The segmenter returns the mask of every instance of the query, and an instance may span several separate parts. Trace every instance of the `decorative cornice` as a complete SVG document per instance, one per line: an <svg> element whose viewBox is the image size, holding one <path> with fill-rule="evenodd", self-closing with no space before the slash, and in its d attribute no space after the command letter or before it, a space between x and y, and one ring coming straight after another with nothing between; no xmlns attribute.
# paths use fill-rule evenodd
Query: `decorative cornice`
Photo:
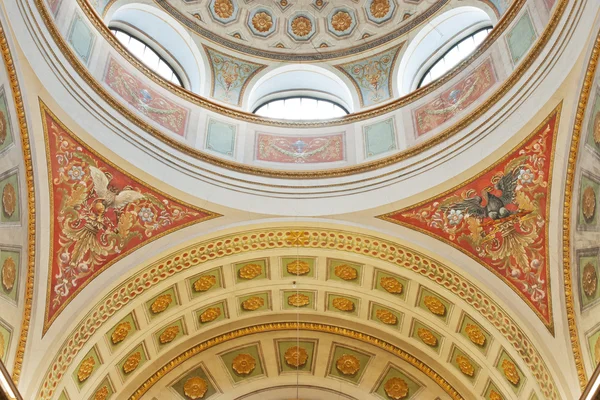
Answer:
<svg viewBox="0 0 600 400"><path fill-rule="evenodd" d="M349 329L325 324L297 322L286 322L282 323L273 323L256 325L223 334L200 343L182 353L164 365L142 384L138 388L129 398L129 400L140 400L149 389L167 374L186 361L208 349L238 338L265 332L282 331L305 331L329 333L353 339L377 347L390 353L406 362L420 371L436 383L454 400L463 400L464 398L453 386L434 370L421 360L409 353L390 343L366 334Z"/></svg>

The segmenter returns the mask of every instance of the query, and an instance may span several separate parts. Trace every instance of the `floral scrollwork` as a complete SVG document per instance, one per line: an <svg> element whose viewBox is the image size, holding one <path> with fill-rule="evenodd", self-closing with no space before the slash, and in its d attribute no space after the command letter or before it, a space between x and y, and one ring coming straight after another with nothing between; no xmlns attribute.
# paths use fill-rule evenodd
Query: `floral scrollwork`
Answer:
<svg viewBox="0 0 600 400"><path fill-rule="evenodd" d="M307 36L311 32L312 28L312 22L308 17L304 16L298 16L292 20L291 27L292 31L296 36L301 37Z"/></svg>
<svg viewBox="0 0 600 400"><path fill-rule="evenodd" d="M14 187L11 183L7 183L4 187L2 195L2 200L3 210L6 216L11 217L14 213L16 211L17 199L16 191Z"/></svg>
<svg viewBox="0 0 600 400"><path fill-rule="evenodd" d="M110 393L108 388L107 386L103 386L95 392L93 400L106 400L108 397Z"/></svg>
<svg viewBox="0 0 600 400"><path fill-rule="evenodd" d="M288 303L290 306L299 307L303 307L309 304L310 304L310 297L304 294L298 293L292 295L288 297Z"/></svg>
<svg viewBox="0 0 600 400"><path fill-rule="evenodd" d="M265 302L265 300L261 297L254 296L242 302L242 308L247 311L254 311L264 306Z"/></svg>
<svg viewBox="0 0 600 400"><path fill-rule="evenodd" d="M593 187L589 186L584 189L582 200L582 212L585 219L588 222L592 220L595 214L596 206L596 194Z"/></svg>
<svg viewBox="0 0 600 400"><path fill-rule="evenodd" d="M592 297L595 295L597 288L598 280L595 266L591 263L587 263L583 269L582 280L582 288L584 292L587 297Z"/></svg>
<svg viewBox="0 0 600 400"><path fill-rule="evenodd" d="M273 25L273 17L266 12L262 11L255 14L252 19L252 26L259 32L263 33L269 31Z"/></svg>
<svg viewBox="0 0 600 400"><path fill-rule="evenodd" d="M333 16L331 20L332 27L337 31L340 32L346 31L352 24L352 16L348 12L344 11L337 11Z"/></svg>
<svg viewBox="0 0 600 400"><path fill-rule="evenodd" d="M389 12L390 10L390 4L389 0L372 0L370 7L371 14L376 18L382 18L386 16Z"/></svg>
<svg viewBox="0 0 600 400"><path fill-rule="evenodd" d="M233 14L234 10L234 6L231 0L215 0L214 5L214 10L217 15L222 19L226 19L230 18Z"/></svg>

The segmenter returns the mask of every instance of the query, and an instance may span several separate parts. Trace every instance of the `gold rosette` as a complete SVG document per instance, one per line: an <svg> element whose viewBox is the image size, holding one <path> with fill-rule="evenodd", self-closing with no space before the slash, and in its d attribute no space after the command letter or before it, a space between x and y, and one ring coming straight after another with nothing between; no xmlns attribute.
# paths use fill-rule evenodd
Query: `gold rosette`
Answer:
<svg viewBox="0 0 600 400"><path fill-rule="evenodd" d="M437 339L433 333L429 330L424 328L420 328L417 330L417 334L422 341L426 344L433 347L437 345Z"/></svg>
<svg viewBox="0 0 600 400"><path fill-rule="evenodd" d="M245 310L250 311L254 311L260 308L265 305L265 301L263 298L254 296L242 302L242 308Z"/></svg>
<svg viewBox="0 0 600 400"><path fill-rule="evenodd" d="M215 12L220 18L225 19L229 18L233 15L234 7L234 6L231 0L215 0L214 6L214 10Z"/></svg>
<svg viewBox="0 0 600 400"><path fill-rule="evenodd" d="M309 296L300 293L298 294L294 294L288 297L288 304L291 306L298 307L302 307L307 305L311 302Z"/></svg>
<svg viewBox="0 0 600 400"><path fill-rule="evenodd" d="M587 186L583 193L582 204L582 211L583 215L588 222L593 218L595 214L596 202L596 194L594 190L591 186Z"/></svg>
<svg viewBox="0 0 600 400"><path fill-rule="evenodd" d="M202 312L200 316L200 320L203 324L204 323L210 322L216 320L221 314L221 309L218 307L211 307Z"/></svg>
<svg viewBox="0 0 600 400"><path fill-rule="evenodd" d="M380 280L380 284L383 289L392 294L401 294L403 289L403 287L402 283L395 278L391 277L382 277Z"/></svg>
<svg viewBox="0 0 600 400"><path fill-rule="evenodd" d="M477 345L482 346L485 344L486 338L480 328L476 325L471 324L467 324L465 330L469 338L473 343Z"/></svg>
<svg viewBox="0 0 600 400"><path fill-rule="evenodd" d="M83 382L84 381L90 377L94 369L96 363L94 358L90 356L90 357L84 360L81 364L78 370L77 375L79 382Z"/></svg>
<svg viewBox="0 0 600 400"><path fill-rule="evenodd" d="M587 297L592 297L595 295L597 288L597 275L596 270L593 264L587 263L583 269L582 280L582 286L583 290Z"/></svg>
<svg viewBox="0 0 600 400"><path fill-rule="evenodd" d="M300 260L295 260L295 261L288 263L286 267L288 273L290 274L299 276L308 274L310 271L310 267L308 263L304 261Z"/></svg>
<svg viewBox="0 0 600 400"><path fill-rule="evenodd" d="M199 279L194 282L194 290L197 292L204 292L208 290L216 284L216 276L212 275L204 275L206 276L201 276Z"/></svg>
<svg viewBox="0 0 600 400"><path fill-rule="evenodd" d="M127 374L128 374L135 370L139 365L142 357L140 352L139 351L130 355L127 359L123 365L123 371Z"/></svg>
<svg viewBox="0 0 600 400"><path fill-rule="evenodd" d="M285 360L288 365L292 367L297 368L305 365L308 359L308 353L303 347L294 346L287 349L284 355Z"/></svg>
<svg viewBox="0 0 600 400"><path fill-rule="evenodd" d="M339 297L333 299L332 303L335 308L341 311L349 312L354 310L355 307L354 302L346 298Z"/></svg>
<svg viewBox="0 0 600 400"><path fill-rule="evenodd" d="M503 400L503 398L499 393L494 390L491 390L490 395L490 400Z"/></svg>
<svg viewBox="0 0 600 400"><path fill-rule="evenodd" d="M389 0L372 0L370 7L371 14L376 18L382 18L386 16L390 10L390 5Z"/></svg>
<svg viewBox="0 0 600 400"><path fill-rule="evenodd" d="M348 354L343 354L336 362L336 368L344 375L354 375L359 371L360 367L360 361L355 356Z"/></svg>
<svg viewBox="0 0 600 400"><path fill-rule="evenodd" d="M247 375L251 373L256 367L256 361L254 357L246 353L237 355L233 360L232 365L233 370L237 373L241 375Z"/></svg>
<svg viewBox="0 0 600 400"><path fill-rule="evenodd" d="M398 377L394 377L387 380L384 386L384 389L388 397L394 400L399 400L405 398L408 394L409 388L407 383L402 379Z"/></svg>
<svg viewBox="0 0 600 400"><path fill-rule="evenodd" d="M438 298L431 296L425 296L424 299L424 303L427 308L434 314L441 316L445 315L446 311L446 307L445 306Z"/></svg>
<svg viewBox="0 0 600 400"><path fill-rule="evenodd" d="M159 337L160 344L164 344L169 343L175 339L179 333L181 329L177 326L173 326L166 328L163 332Z"/></svg>
<svg viewBox="0 0 600 400"><path fill-rule="evenodd" d="M352 23L352 19L351 15L347 12L343 11L339 11L333 15L331 22L332 26L336 31L341 32L346 31L350 27Z"/></svg>
<svg viewBox="0 0 600 400"><path fill-rule="evenodd" d="M462 355L458 355L456 358L456 361L458 365L461 372L470 377L474 376L475 369L471 363L468 358Z"/></svg>
<svg viewBox="0 0 600 400"><path fill-rule="evenodd" d="M271 15L265 12L257 12L252 19L252 24L255 29L259 32L263 33L269 31L273 25L273 21Z"/></svg>
<svg viewBox="0 0 600 400"><path fill-rule="evenodd" d="M398 320L396 316L391 312L387 310L382 309L378 309L376 312L376 317L385 324L391 325L395 325L396 324Z"/></svg>
<svg viewBox="0 0 600 400"><path fill-rule="evenodd" d="M262 266L261 266L257 264L246 264L238 271L239 277L243 279L250 280L255 278L261 275L262 273Z"/></svg>
<svg viewBox="0 0 600 400"><path fill-rule="evenodd" d="M171 294L160 295L152 304L151 307L151 311L156 314L156 313L160 313L166 310L172 302L173 300Z"/></svg>
<svg viewBox="0 0 600 400"><path fill-rule="evenodd" d="M17 200L16 193L15 189L12 184L8 183L4 186L2 197L3 210L6 216L11 217L16 210L16 206Z"/></svg>
<svg viewBox="0 0 600 400"><path fill-rule="evenodd" d="M8 135L8 125L7 120L5 115L1 110L0 113L0 145L2 145L5 141Z"/></svg>
<svg viewBox="0 0 600 400"><path fill-rule="evenodd" d="M356 269L345 264L343 264L335 267L334 274L339 278L348 281L356 279L358 275Z"/></svg>
<svg viewBox="0 0 600 400"><path fill-rule="evenodd" d="M208 390L208 386L207 382L203 379L199 377L195 376L188 379L186 381L183 388L184 390L184 394L190 399L194 400L203 398Z"/></svg>
<svg viewBox="0 0 600 400"><path fill-rule="evenodd" d="M510 382L514 385L518 385L520 381L520 377L518 373L517 369L514 363L507 359L504 359L501 366L505 376L509 382Z"/></svg>
<svg viewBox="0 0 600 400"><path fill-rule="evenodd" d="M94 400L105 400L107 399L109 394L109 390L107 386L102 386L94 395Z"/></svg>
<svg viewBox="0 0 600 400"><path fill-rule="evenodd" d="M14 286L16 278L16 264L12 257L7 257L4 262L2 266L1 276L2 280L2 284L6 291L10 292Z"/></svg>
<svg viewBox="0 0 600 400"><path fill-rule="evenodd" d="M132 328L130 322L126 321L117 325L111 336L111 340L113 344L116 344L123 341L127 336Z"/></svg>
<svg viewBox="0 0 600 400"><path fill-rule="evenodd" d="M311 32L312 28L312 23L308 17L302 16L298 16L292 21L291 26L292 32L297 36L302 37L307 36Z"/></svg>

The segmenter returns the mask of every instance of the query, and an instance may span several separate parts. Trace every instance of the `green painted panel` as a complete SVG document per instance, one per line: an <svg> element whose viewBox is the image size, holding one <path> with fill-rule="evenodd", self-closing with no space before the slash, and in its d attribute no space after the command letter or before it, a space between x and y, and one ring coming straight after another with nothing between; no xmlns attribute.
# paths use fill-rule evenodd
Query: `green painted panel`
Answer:
<svg viewBox="0 0 600 400"><path fill-rule="evenodd" d="M97 388L92 395L91 394L90 400L95 400L96 398L96 394L100 395L101 391L103 395L106 394L106 397L100 397L107 400L113 397L114 393L113 387L108 376L107 376Z"/></svg>
<svg viewBox="0 0 600 400"><path fill-rule="evenodd" d="M127 380L129 376L133 375L136 371L141 369L141 368L148 360L145 350L142 344L140 344L119 362L117 366L118 369L123 381ZM124 368L130 356L135 355L133 354L139 353L141 357L139 363L136 368L125 374Z"/></svg>
<svg viewBox="0 0 600 400"><path fill-rule="evenodd" d="M66 391L63 391L58 398L58 400L69 400L69 399L66 393L64 392Z"/></svg>
<svg viewBox="0 0 600 400"><path fill-rule="evenodd" d="M502 395L502 393L495 384L491 381L489 381L485 391L483 395L486 400L494 400L496 399L491 399L492 392L494 392L499 395L501 395L504 400L505 396Z"/></svg>
<svg viewBox="0 0 600 400"><path fill-rule="evenodd" d="M260 353L257 345L253 345L235 350L224 354L220 356L235 383L248 379L258 377L264 375L264 371L261 360ZM250 355L255 361L255 368L250 373L246 374L236 372L233 368L233 363L240 360L235 358L241 355Z"/></svg>
<svg viewBox="0 0 600 400"><path fill-rule="evenodd" d="M371 358L371 356L347 347L335 345L331 359L331 364L328 371L329 375L345 380L349 381L356 384L359 383L364 373ZM354 373L349 375L345 374L338 369L338 361L345 356L351 356L359 361L359 369Z"/></svg>
<svg viewBox="0 0 600 400"><path fill-rule="evenodd" d="M282 373L290 373L303 372L308 373L312 372L312 367L315 354L315 342L311 341L282 340L277 342L279 357L279 363ZM306 362L302 365L296 368L293 364L289 365L286 361L286 353L289 349L298 346L305 350L306 350L307 356ZM294 359L296 358L292 357L290 358Z"/></svg>
<svg viewBox="0 0 600 400"><path fill-rule="evenodd" d="M10 329L2 324L0 324L0 359L5 363L8 357L8 352L10 348L10 345L12 333Z"/></svg>
<svg viewBox="0 0 600 400"><path fill-rule="evenodd" d="M228 318L227 311L226 302L222 301L205 307L196 311L195 314L197 320L200 328L205 326L214 322L220 321ZM206 311L204 322L202 316ZM214 317L215 313L219 315L215 319Z"/></svg>
<svg viewBox="0 0 600 400"><path fill-rule="evenodd" d="M95 347L93 347L85 356L75 369L72 376L76 386L81 391L82 387L89 381L90 381L95 372L100 368L101 362L99 356ZM82 381L78 378L78 373L83 363L90 358L94 360L94 363L90 375ZM85 378L85 375L81 376Z"/></svg>
<svg viewBox="0 0 600 400"><path fill-rule="evenodd" d="M591 358L595 366L600 365L600 329L588 337L588 342Z"/></svg>
<svg viewBox="0 0 600 400"><path fill-rule="evenodd" d="M14 141L12 130L12 126L11 122L10 113L8 107L7 98L4 86L0 86L0 152L9 147Z"/></svg>
<svg viewBox="0 0 600 400"><path fill-rule="evenodd" d="M501 376L503 376L508 384L513 390L517 395L521 389L525 386L526 380L525 376L520 369L516 364L512 358L503 350L498 361L496 365L497 370L500 371ZM508 380L504 371L503 364L505 360L515 365L519 378L517 385Z"/></svg>
<svg viewBox="0 0 600 400"><path fill-rule="evenodd" d="M405 300L408 287L408 280L397 275L391 274L381 270L376 270L375 277L375 289L384 292L393 296L400 299Z"/></svg>
<svg viewBox="0 0 600 400"><path fill-rule="evenodd" d="M315 292L311 291L298 291L293 290L289 291L283 291L283 309L287 310L310 309L316 309ZM308 304L304 305L298 306L293 305L296 299L295 298L296 295L299 295L302 300L304 300L304 296L308 297ZM292 298L290 302L290 297Z"/></svg>
<svg viewBox="0 0 600 400"><path fill-rule="evenodd" d="M403 400L407 400L416 399L415 395L420 391L421 387L416 381L400 370L391 366L388 370L375 391L380 397L387 400L391 398L386 392L386 385L390 380L395 379L400 379L406 383L408 390L406 397L403 397ZM388 385L392 386L393 381ZM392 392L392 394L396 392Z"/></svg>
<svg viewBox="0 0 600 400"><path fill-rule="evenodd" d="M462 322L460 328L459 333L468 340L469 344L470 343L484 354L486 354L492 340L492 336L486 331L476 322L469 316L465 314ZM471 341L470 335L473 336L475 341L479 341L480 339L478 332L482 334L484 339L483 344L475 343L472 339Z"/></svg>
<svg viewBox="0 0 600 400"><path fill-rule="evenodd" d="M0 285L0 293L15 302L17 302L17 297L19 284L20 270L20 252L15 251L0 249L0 277L2 278L2 282ZM15 270L14 281L11 281L12 274L8 271L12 270L11 266L14 266Z"/></svg>
<svg viewBox="0 0 600 400"><path fill-rule="evenodd" d="M357 316L359 311L359 299L354 297L342 295L334 294L328 294L327 299L327 310L330 311L353 315ZM346 301L352 302L352 309L346 309L345 310L345 306L351 304ZM340 309L334 305L336 304L344 308L344 309Z"/></svg>
<svg viewBox="0 0 600 400"><path fill-rule="evenodd" d="M173 287L163 292L156 296L146 303L146 308L151 319L159 317L165 314L170 310L178 305L178 300L175 291ZM169 299L170 297L170 302L166 308L161 312L159 307L155 313L152 309L152 306L157 299L163 295L162 299Z"/></svg>
<svg viewBox="0 0 600 400"><path fill-rule="evenodd" d="M221 268L216 268L201 274L192 277L188 279L188 284L190 288L190 292L193 299L204 294L212 291L217 290L223 287L222 275ZM209 281L211 284L214 279L214 284L208 288Z"/></svg>
<svg viewBox="0 0 600 400"><path fill-rule="evenodd" d="M599 208L598 202L600 195L600 185L597 181L586 175L582 175L581 178L579 198L578 223L580 228L585 229L590 227L594 228L598 226L598 206ZM593 206L593 211L592 215L584 215L584 200L589 201L590 197L586 197L588 192L589 194L592 189L595 196L591 199L596 201L591 203L596 205Z"/></svg>
<svg viewBox="0 0 600 400"><path fill-rule="evenodd" d="M403 318L403 314L400 312L373 302L371 309L370 319L378 323L386 326L393 329L400 329L402 325Z"/></svg>
<svg viewBox="0 0 600 400"><path fill-rule="evenodd" d="M75 52L81 59L84 63L88 63L90 58L93 46L95 41L95 37L92 31L84 21L82 17L78 14L76 14L70 26L67 38L67 40Z"/></svg>
<svg viewBox="0 0 600 400"><path fill-rule="evenodd" d="M256 293L244 296L238 298L239 308L241 313L248 313L264 311L271 309L270 304L270 299L269 292L264 292L260 293ZM262 304L258 308L254 309L248 309L244 308L244 302L248 302L247 305ZM258 299L262 299L262 303L258 303Z"/></svg>
<svg viewBox="0 0 600 400"><path fill-rule="evenodd" d="M9 223L20 222L20 194L17 174L14 173L3 178L0 182L0 193L2 197L2 211L0 214L0 222ZM5 202L9 197L12 200L14 199L14 209L6 209ZM10 208L13 204L8 203ZM17 198L12 198L14 194Z"/></svg>
<svg viewBox="0 0 600 400"><path fill-rule="evenodd" d="M127 341L127 339L134 335L134 334L138 329L132 314L129 314L116 324L107 332L106 337L108 341L110 349L113 353ZM121 324L126 324L122 326L127 328L128 326L129 330L126 337L121 341L114 344L112 336L118 327L121 329ZM115 339L119 338L117 336Z"/></svg>
<svg viewBox="0 0 600 400"><path fill-rule="evenodd" d="M529 13L527 10L519 18L517 22L507 35L507 41L510 53L514 64L518 63L522 59L534 42L537 36Z"/></svg>
<svg viewBox="0 0 600 400"><path fill-rule="evenodd" d="M463 351L454 345L451 355L450 363L457 369L457 371L472 382L475 382L479 372L481 368L476 362ZM459 357L465 357L468 361L468 362L473 368L472 372L465 370L464 372L459 364Z"/></svg>
<svg viewBox="0 0 600 400"><path fill-rule="evenodd" d="M281 260L282 277L286 278L290 277L295 278L307 277L314 278L315 276L316 261L314 258L306 257L283 257ZM293 271L304 268L306 265L309 269L309 271L300 275L293 273L288 272L288 266ZM299 261L299 268L294 264Z"/></svg>
<svg viewBox="0 0 600 400"><path fill-rule="evenodd" d="M362 276L363 266L360 264L350 262L342 260L332 259L327 259L328 271L328 279L340 282L350 283L360 285L362 281ZM356 276L351 279L344 279L337 275L336 274L336 270L340 272L340 275L346 272L350 272L354 275L349 276Z"/></svg>
<svg viewBox="0 0 600 400"><path fill-rule="evenodd" d="M236 283L242 283L250 281L254 281L268 278L268 269L269 265L267 259L257 259L235 264L234 267ZM258 267L260 267L260 274L256 275L254 274L259 271Z"/></svg>
<svg viewBox="0 0 600 400"><path fill-rule="evenodd" d="M428 326L417 320L414 320L411 332L411 337L420 342L424 344L436 352L439 353L441 349L441 345L444 337L440 333ZM419 331L420 329L428 331L435 337L436 343L433 345L425 343L424 339L419 336Z"/></svg>
<svg viewBox="0 0 600 400"><path fill-rule="evenodd" d="M364 132L365 158L368 158L397 149L396 140L396 136L393 117L389 119L370 125L364 127Z"/></svg>
<svg viewBox="0 0 600 400"><path fill-rule="evenodd" d="M594 103L590 111L587 130L586 140L586 144L600 154L600 92L596 87L596 93Z"/></svg>
<svg viewBox="0 0 600 400"><path fill-rule="evenodd" d="M201 398L205 400L218 393L217 389L214 386L208 375L202 366L201 366L191 371L186 374L180 379L171 386L183 399L187 399L191 398L185 394L185 386L188 380L195 378L203 379L207 386L207 390L205 394Z"/></svg>
<svg viewBox="0 0 600 400"><path fill-rule="evenodd" d="M583 253L578 257L579 279L579 291L582 308L584 308L600 299L600 291L598 288L598 276L600 276L600 270L597 250L596 254L588 253ZM596 285L592 284L594 278ZM595 275L590 271L595 271ZM583 280L587 280L585 284Z"/></svg>
<svg viewBox="0 0 600 400"><path fill-rule="evenodd" d="M446 322L448 321L449 313L450 313L451 303L437 294L424 287L423 286L419 297L418 306L436 317ZM444 310L442 314L438 314L433 312L427 307L426 302L428 297L434 298L440 301L444 306Z"/></svg>
<svg viewBox="0 0 600 400"><path fill-rule="evenodd" d="M154 334L155 340L160 352L163 348L167 347L185 335L185 331L183 322L182 318L176 321L165 326ZM161 338L160 336L164 334L166 335ZM168 330L168 333L164 333Z"/></svg>
<svg viewBox="0 0 600 400"><path fill-rule="evenodd" d="M229 124L211 119L209 119L206 137L206 148L220 154L232 157L234 156L237 131L237 126Z"/></svg>

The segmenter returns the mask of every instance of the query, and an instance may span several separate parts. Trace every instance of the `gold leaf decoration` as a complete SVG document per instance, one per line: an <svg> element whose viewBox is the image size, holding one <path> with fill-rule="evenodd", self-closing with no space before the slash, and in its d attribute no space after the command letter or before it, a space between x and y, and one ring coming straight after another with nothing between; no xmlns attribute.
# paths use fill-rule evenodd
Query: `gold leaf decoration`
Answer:
<svg viewBox="0 0 600 400"><path fill-rule="evenodd" d="M179 326L173 326L166 328L163 332L159 337L160 344L164 344L172 342L177 336L179 334L180 330Z"/></svg>
<svg viewBox="0 0 600 400"><path fill-rule="evenodd" d="M302 37L307 36L311 32L312 28L312 23L308 17L304 16L299 16L294 18L291 24L291 28L293 33L297 36Z"/></svg>
<svg viewBox="0 0 600 400"><path fill-rule="evenodd" d="M194 400L203 398L208 390L208 386L207 382L203 379L199 377L195 376L188 379L186 381L183 388L184 390L184 394L190 399Z"/></svg>
<svg viewBox="0 0 600 400"><path fill-rule="evenodd" d="M1 272L2 284L6 291L10 292L14 286L16 278L16 264L12 257L7 257L3 263Z"/></svg>
<svg viewBox="0 0 600 400"><path fill-rule="evenodd" d="M288 365L292 367L297 368L305 365L308 359L308 353L303 347L294 346L287 349L284 355L285 360Z"/></svg>
<svg viewBox="0 0 600 400"><path fill-rule="evenodd" d="M350 266L345 264L341 264L341 265L336 266L334 270L335 275L339 278L347 281L354 280L356 279L358 275L356 269Z"/></svg>
<svg viewBox="0 0 600 400"><path fill-rule="evenodd" d="M265 300L261 297L254 296L242 302L242 308L245 310L250 311L254 311L264 306L265 302Z"/></svg>
<svg viewBox="0 0 600 400"><path fill-rule="evenodd" d="M231 0L215 0L214 5L214 10L217 15L222 19L226 19L230 18L233 14L234 10L234 6Z"/></svg>
<svg viewBox="0 0 600 400"><path fill-rule="evenodd" d="M203 324L204 323L210 322L216 320L221 314L221 309L218 307L211 307L202 312L200 316L200 320Z"/></svg>
<svg viewBox="0 0 600 400"><path fill-rule="evenodd" d="M337 31L340 32L346 31L352 24L352 19L351 15L347 12L343 11L337 11L333 16L331 20L332 27Z"/></svg>
<svg viewBox="0 0 600 400"><path fill-rule="evenodd" d="M123 341L128 335L132 328L130 322L126 321L117 325L111 336L111 340L113 344L116 344Z"/></svg>
<svg viewBox="0 0 600 400"><path fill-rule="evenodd" d="M465 328L465 331L470 340L475 344L479 346L483 346L485 344L486 338L484 334L480 328L476 325L472 324L467 324Z"/></svg>
<svg viewBox="0 0 600 400"><path fill-rule="evenodd" d="M197 292L204 292L208 290L216 284L216 276L214 275L204 275L194 282L194 290Z"/></svg>
<svg viewBox="0 0 600 400"><path fill-rule="evenodd" d="M336 366L337 370L341 372L344 375L355 375L359 371L360 367L360 361L355 356L348 354L343 354L336 362Z"/></svg>
<svg viewBox="0 0 600 400"><path fill-rule="evenodd" d="M332 303L335 308L341 311L349 312L354 310L355 306L353 302L349 299L341 297L339 297L333 299Z"/></svg>
<svg viewBox="0 0 600 400"><path fill-rule="evenodd" d="M391 399L395 400L399 400L407 397L409 390L408 384L402 379L398 377L394 377L387 380L384 386L385 391L387 396Z"/></svg>
<svg viewBox="0 0 600 400"><path fill-rule="evenodd" d="M0 360L3 360L5 351L5 341L4 337L1 332L0 335Z"/></svg>
<svg viewBox="0 0 600 400"><path fill-rule="evenodd" d="M370 7L371 14L376 18L382 18L386 16L389 12L390 10L390 5L389 0L372 0Z"/></svg>
<svg viewBox="0 0 600 400"><path fill-rule="evenodd" d="M273 21L272 16L262 10L261 12L256 13L252 19L252 24L255 29L259 32L263 33L269 31L273 25Z"/></svg>
<svg viewBox="0 0 600 400"><path fill-rule="evenodd" d="M471 363L468 358L462 355L459 355L456 357L456 361L462 373L473 378L475 370L474 367Z"/></svg>
<svg viewBox="0 0 600 400"><path fill-rule="evenodd" d="M518 385L520 381L520 377L516 367L514 363L507 359L503 359L501 366L505 376L509 382L510 382L514 385Z"/></svg>
<svg viewBox="0 0 600 400"><path fill-rule="evenodd" d="M287 272L290 274L299 276L308 274L310 271L310 267L308 263L304 261L300 260L296 260L292 262L291 262L286 265Z"/></svg>
<svg viewBox="0 0 600 400"><path fill-rule="evenodd" d="M492 389L489 396L490 400L503 400L503 398L499 393Z"/></svg>
<svg viewBox="0 0 600 400"><path fill-rule="evenodd" d="M139 365L142 357L141 352L138 351L130 355L127 359L123 365L123 371L127 374L128 374L135 370Z"/></svg>
<svg viewBox="0 0 600 400"><path fill-rule="evenodd" d="M309 296L299 293L298 294L294 294L288 297L288 304L291 306L298 307L302 307L307 305L310 304L310 300Z"/></svg>
<svg viewBox="0 0 600 400"><path fill-rule="evenodd" d="M308 244L309 242L309 238L310 236L308 232L304 231L292 231L286 233L286 244L290 246L304 246Z"/></svg>
<svg viewBox="0 0 600 400"><path fill-rule="evenodd" d="M380 284L383 289L390 293L395 294L401 294L403 290L403 286L402 283L395 278L391 277L382 277L380 280Z"/></svg>
<svg viewBox="0 0 600 400"><path fill-rule="evenodd" d="M232 367L234 371L241 375L247 375L251 373L256 367L256 361L254 357L247 353L243 353L238 355L234 358L232 363Z"/></svg>
<svg viewBox="0 0 600 400"><path fill-rule="evenodd" d="M596 365L599 365L600 363L600 338L599 336L596 340L596 342L594 348L594 352Z"/></svg>
<svg viewBox="0 0 600 400"><path fill-rule="evenodd" d="M596 204L596 194L594 190L590 185L584 191L582 201L582 211L584 218L588 221L592 220L595 214Z"/></svg>
<svg viewBox="0 0 600 400"><path fill-rule="evenodd" d="M5 115L4 112L0 111L0 145L4 144L5 141L8 135L8 123Z"/></svg>
<svg viewBox="0 0 600 400"><path fill-rule="evenodd" d="M254 279L262 274L262 266L261 266L257 264L247 264L240 268L240 269L238 273L240 278L248 280Z"/></svg>
<svg viewBox="0 0 600 400"><path fill-rule="evenodd" d="M165 294L160 296L152 303L151 307L151 311L156 314L165 311L173 301L171 294Z"/></svg>
<svg viewBox="0 0 600 400"><path fill-rule="evenodd" d="M437 298L432 296L425 296L424 299L424 303L427 308L434 314L441 316L444 316L446 312L446 308L444 304Z"/></svg>
<svg viewBox="0 0 600 400"><path fill-rule="evenodd" d="M597 145L600 145L600 111L596 113L594 121L593 135L594 141Z"/></svg>
<svg viewBox="0 0 600 400"><path fill-rule="evenodd" d="M422 341L426 344L432 347L437 345L437 339L435 335L429 330L424 328L420 328L417 330L417 334Z"/></svg>
<svg viewBox="0 0 600 400"><path fill-rule="evenodd" d="M588 262L585 266L583 270L582 279L582 286L583 290L587 297L592 297L595 295L597 288L597 276L596 269L593 264Z"/></svg>
<svg viewBox="0 0 600 400"><path fill-rule="evenodd" d="M109 390L107 386L103 386L95 392L93 400L105 400L108 398L109 394Z"/></svg>
<svg viewBox="0 0 600 400"><path fill-rule="evenodd" d="M6 216L11 217L16 210L17 199L16 194L15 188L13 187L11 183L7 183L4 187L3 191L2 198L3 209Z"/></svg>
<svg viewBox="0 0 600 400"><path fill-rule="evenodd" d="M94 370L94 369L96 362L94 358L95 357L90 356L90 357L84 360L81 364L78 370L77 375L79 382L82 382L89 378Z"/></svg>
<svg viewBox="0 0 600 400"><path fill-rule="evenodd" d="M398 320L396 316L391 312L387 310L383 309L378 309L376 312L376 317L385 324L391 325L395 325L396 324Z"/></svg>

